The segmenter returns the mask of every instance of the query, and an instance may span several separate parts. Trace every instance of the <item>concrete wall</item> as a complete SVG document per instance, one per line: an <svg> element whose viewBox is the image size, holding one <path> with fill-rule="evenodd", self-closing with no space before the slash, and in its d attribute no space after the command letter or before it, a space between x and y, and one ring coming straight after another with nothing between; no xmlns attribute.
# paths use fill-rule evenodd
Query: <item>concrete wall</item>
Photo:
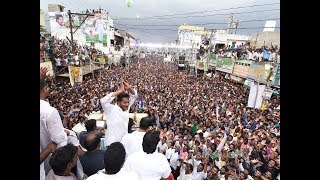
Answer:
<svg viewBox="0 0 320 180"><path fill-rule="evenodd" d="M264 41L266 44L266 46L271 47L271 42L273 46L278 45L276 46L280 47L280 32L261 32L256 34L255 34L251 36L250 43L251 46L256 46L254 47L259 48L263 46L264 46Z"/></svg>

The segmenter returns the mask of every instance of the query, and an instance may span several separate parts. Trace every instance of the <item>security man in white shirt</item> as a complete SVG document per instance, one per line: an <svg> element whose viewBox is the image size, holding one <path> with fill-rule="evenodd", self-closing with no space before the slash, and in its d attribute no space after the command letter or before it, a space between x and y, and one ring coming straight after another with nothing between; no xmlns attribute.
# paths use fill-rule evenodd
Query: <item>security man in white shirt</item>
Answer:
<svg viewBox="0 0 320 180"><path fill-rule="evenodd" d="M40 146L43 151L47 146L48 145L53 142L57 144L57 148L67 145L68 140L67 135L64 129L59 113L56 108L52 107L47 101L45 101L47 97L50 93L50 88L49 88L45 79L49 77L47 74L48 71L47 68L41 68L40 71L40 126ZM44 167L47 174L51 168L49 164L49 158L47 158L44 162Z"/></svg>
<svg viewBox="0 0 320 180"><path fill-rule="evenodd" d="M139 179L142 180L158 180L162 178L166 179L167 178L171 175L171 169L167 160L164 154L163 154L156 152L156 148L158 143L160 140L160 133L161 132L152 130L146 132L143 138L143 144L142 142L143 151L133 153L127 158L123 168L130 171L134 171L139 175Z"/></svg>
<svg viewBox="0 0 320 180"><path fill-rule="evenodd" d="M145 117L140 120L140 122L139 129L129 134L124 135L124 136L121 142L123 145L125 149L126 153L126 157L127 157L132 154L139 151L143 151L142 146L143 138L145 134L149 129L150 126L152 126L152 121L149 117Z"/></svg>

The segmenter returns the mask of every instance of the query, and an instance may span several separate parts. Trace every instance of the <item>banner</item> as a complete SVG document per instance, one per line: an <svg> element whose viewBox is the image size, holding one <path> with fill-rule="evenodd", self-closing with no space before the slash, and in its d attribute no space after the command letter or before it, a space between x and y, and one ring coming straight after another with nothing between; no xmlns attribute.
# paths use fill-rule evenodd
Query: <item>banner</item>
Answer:
<svg viewBox="0 0 320 180"><path fill-rule="evenodd" d="M84 27L84 31L83 29L86 38L86 42L89 43L99 43L97 42L104 43L108 43L107 30L107 23L106 25L107 19L107 14L103 13L95 13L95 15L94 16L90 16L86 19Z"/></svg>
<svg viewBox="0 0 320 180"><path fill-rule="evenodd" d="M273 89L271 88L265 88L263 95L263 98L268 100L272 98L271 97L273 93Z"/></svg>
<svg viewBox="0 0 320 180"><path fill-rule="evenodd" d="M65 38L66 35L67 37L70 31L69 26L70 28L69 16L67 12L49 12L50 19L51 35L54 36L58 38ZM71 17L72 18L71 21L72 25L74 28L80 26L80 24L82 17L78 15L72 14Z"/></svg>
<svg viewBox="0 0 320 180"><path fill-rule="evenodd" d="M244 78L248 76L249 74L249 70L252 63L252 61L248 60L236 60L234 66L233 70L233 74Z"/></svg>
<svg viewBox="0 0 320 180"><path fill-rule="evenodd" d="M68 66L69 72L70 84L73 86L75 82L77 82L81 83L83 79L82 70L80 67L70 66Z"/></svg>
<svg viewBox="0 0 320 180"><path fill-rule="evenodd" d="M246 79L244 83L244 87L249 88L249 89L253 86L255 85L254 80L248 79Z"/></svg>
<svg viewBox="0 0 320 180"><path fill-rule="evenodd" d="M248 100L248 104L247 107L258 108L260 109L262 104L262 102L263 98L262 100L263 93L265 89L265 85L255 85L250 88L250 92Z"/></svg>
<svg viewBox="0 0 320 180"><path fill-rule="evenodd" d="M217 59L216 64L216 70L228 73L232 73L234 64L234 60L230 58L223 58L221 59Z"/></svg>
<svg viewBox="0 0 320 180"><path fill-rule="evenodd" d="M105 64L106 62L107 61L103 58L97 58L101 64Z"/></svg>
<svg viewBox="0 0 320 180"><path fill-rule="evenodd" d="M52 63L51 61L46 61L48 62L44 62L40 63L40 69L42 67L43 68L47 68L48 70L48 74L51 76L55 75L54 74Z"/></svg>
<svg viewBox="0 0 320 180"><path fill-rule="evenodd" d="M274 86L280 86L280 65L278 65L274 68L273 69L272 80L271 85Z"/></svg>
<svg viewBox="0 0 320 180"><path fill-rule="evenodd" d="M243 83L243 78L232 75L230 75L230 79L240 83Z"/></svg>
<svg viewBox="0 0 320 180"><path fill-rule="evenodd" d="M259 81L265 84L267 84L267 80L270 74L272 69L269 67L268 69L267 66L271 66L267 63L253 63L252 65L251 63L249 70L247 78L249 78L254 79L254 80L259 82Z"/></svg>
<svg viewBox="0 0 320 180"><path fill-rule="evenodd" d="M204 62L202 61L197 61L197 69L202 70L204 70L205 66L204 68Z"/></svg>

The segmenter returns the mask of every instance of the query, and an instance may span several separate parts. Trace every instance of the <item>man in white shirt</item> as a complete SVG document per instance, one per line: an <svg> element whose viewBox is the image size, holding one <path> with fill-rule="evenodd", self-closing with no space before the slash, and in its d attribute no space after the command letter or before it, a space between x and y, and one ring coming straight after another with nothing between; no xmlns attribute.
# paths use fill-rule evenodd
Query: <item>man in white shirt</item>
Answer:
<svg viewBox="0 0 320 180"><path fill-rule="evenodd" d="M140 120L140 126L138 130L133 132L129 134L124 135L121 142L123 145L126 151L126 157L127 157L132 154L139 151L143 151L142 146L143 138L145 134L149 128L152 124L152 120L147 117L145 117Z"/></svg>
<svg viewBox="0 0 320 180"><path fill-rule="evenodd" d="M120 142L125 134L128 134L129 111L130 107L131 107L138 96L136 91L132 88L132 86L123 81L121 81L121 87L118 91L111 93L100 99L101 105L105 114L104 114L106 118L107 128L105 131L105 146L109 146L111 143L116 142ZM111 104L112 100L116 97L117 97L117 101L115 105ZM127 90L130 92L130 95L124 91Z"/></svg>
<svg viewBox="0 0 320 180"><path fill-rule="evenodd" d="M182 164L181 167L180 174L177 178L177 180L193 180L193 174L191 173L191 169L190 164L184 161L183 163L182 159L180 159L180 163Z"/></svg>
<svg viewBox="0 0 320 180"><path fill-rule="evenodd" d="M175 152L175 149L172 148L173 144L172 146L173 142L170 141L168 142L167 143L168 148L166 150L165 155L168 161L169 162L172 156Z"/></svg>
<svg viewBox="0 0 320 180"><path fill-rule="evenodd" d="M103 20L101 14L99 17L95 22L95 31L98 33L99 37L99 42L103 42L103 34L105 30L105 21Z"/></svg>
<svg viewBox="0 0 320 180"><path fill-rule="evenodd" d="M164 154L168 148L166 141L168 139L165 137L163 137L161 141L160 140L157 146L157 152Z"/></svg>
<svg viewBox="0 0 320 180"><path fill-rule="evenodd" d="M193 175L193 179L196 180L203 180L207 178L207 165L209 160L210 159L206 158L205 157L204 164L200 163L197 167L194 167L192 174Z"/></svg>
<svg viewBox="0 0 320 180"><path fill-rule="evenodd" d="M88 177L87 180L106 180L104 179L113 180L126 180L128 179L133 180L137 180L139 179L137 174L133 171L128 171L122 168L123 165L125 161L126 156L126 152L124 146L119 142L113 142L108 148L105 152L104 157L104 161L105 169L99 171L95 174L91 176Z"/></svg>
<svg viewBox="0 0 320 180"><path fill-rule="evenodd" d="M50 89L47 84L45 80L48 76L49 75L46 75L48 71L47 68L41 68L40 71L40 126L40 146L42 150L46 148L49 144L53 142L57 144L57 148L67 145L67 135L65 131L58 111L53 107L46 101L45 101L47 97L50 93ZM44 162L44 167L47 173L50 169L51 169L49 163L49 159L47 158Z"/></svg>
<svg viewBox="0 0 320 180"><path fill-rule="evenodd" d="M44 162L43 162L51 153L55 151L57 146L56 144L52 142L52 143L49 144L46 148L42 150L40 146L40 180L44 180L46 175L45 174L44 166Z"/></svg>
<svg viewBox="0 0 320 180"><path fill-rule="evenodd" d="M134 171L138 173L139 177L140 180L158 180L162 178L166 179L167 178L169 177L171 173L171 169L165 155L155 152L156 150L157 145L160 139L160 133L161 132L152 130L153 131L148 131L144 136L142 145L143 147L143 152L137 152L129 156L126 161L124 165L124 169Z"/></svg>
<svg viewBox="0 0 320 180"><path fill-rule="evenodd" d="M180 168L177 167L180 166L179 157L179 150L180 150L178 146L177 148L176 146L175 151L172 155L170 159L170 165L172 172L173 175L176 180L177 178L178 177Z"/></svg>
<svg viewBox="0 0 320 180"><path fill-rule="evenodd" d="M83 178L77 178L76 175L71 172L73 167L77 166L78 152L78 148L71 144L69 144L65 146L57 149L52 155L49 162L52 169L47 175L45 179L46 180L79 180Z"/></svg>

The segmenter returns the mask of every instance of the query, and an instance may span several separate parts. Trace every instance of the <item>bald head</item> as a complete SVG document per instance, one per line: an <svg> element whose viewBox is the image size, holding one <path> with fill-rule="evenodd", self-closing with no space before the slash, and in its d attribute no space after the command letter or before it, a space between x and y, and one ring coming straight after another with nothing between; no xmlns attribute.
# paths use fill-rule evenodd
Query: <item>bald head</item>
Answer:
<svg viewBox="0 0 320 180"><path fill-rule="evenodd" d="M84 143L85 147L87 150L88 151L93 151L99 148L100 146L100 137L97 133L94 132L90 133L90 134L86 136Z"/></svg>

